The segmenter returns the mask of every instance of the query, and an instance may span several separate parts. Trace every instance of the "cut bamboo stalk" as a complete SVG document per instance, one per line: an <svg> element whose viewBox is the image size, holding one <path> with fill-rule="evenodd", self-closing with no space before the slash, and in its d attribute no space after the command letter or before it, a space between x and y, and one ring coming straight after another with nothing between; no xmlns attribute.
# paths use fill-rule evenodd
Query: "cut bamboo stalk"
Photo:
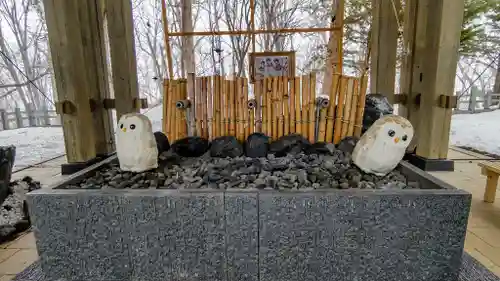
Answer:
<svg viewBox="0 0 500 281"><path fill-rule="evenodd" d="M366 97L366 92L367 88L368 78L365 74L361 78L359 96L358 102L357 106L358 106L356 114L355 126L354 131L354 136L360 137L362 132L362 124L365 105Z"/></svg>
<svg viewBox="0 0 500 281"><path fill-rule="evenodd" d="M221 118L220 103L220 76L215 76L214 79L214 112L213 129L213 133L212 137L215 138L219 136L220 136L220 122Z"/></svg>
<svg viewBox="0 0 500 281"><path fill-rule="evenodd" d="M253 110L251 111L249 110L247 105L248 105L249 98L248 93L248 79L246 78L241 78L242 80L242 87L243 85L242 94L242 108L244 115L243 117L244 121L244 136L245 140L247 139L249 135L253 133L254 123L254 119L250 120L250 115L252 118L254 117Z"/></svg>
<svg viewBox="0 0 500 281"><path fill-rule="evenodd" d="M284 77L283 78L283 110L284 122L283 135L288 135L290 132L290 114L289 107L290 109L289 102L289 81L287 76L286 76Z"/></svg>
<svg viewBox="0 0 500 281"><path fill-rule="evenodd" d="M266 122L267 126L267 135L271 137L272 139L272 123L273 125L272 119L273 115L272 114L273 101L272 100L273 94L272 90L273 80L272 78L267 78L266 95L265 93L266 98L267 110L267 118Z"/></svg>
<svg viewBox="0 0 500 281"><path fill-rule="evenodd" d="M235 93L235 85L236 81L234 80L228 80L229 88L229 135L232 136L237 137L236 130L236 114Z"/></svg>
<svg viewBox="0 0 500 281"><path fill-rule="evenodd" d="M234 89L234 98L233 96L234 104L234 114L231 115L234 119L233 127L234 126L235 127L234 134L233 136L237 138L236 139L240 140L240 111L240 98L241 89L240 84L239 77L234 77L232 82Z"/></svg>
<svg viewBox="0 0 500 281"><path fill-rule="evenodd" d="M310 74L309 89L309 107L308 114L309 118L308 131L308 138L311 143L314 143L316 138L315 134L316 122L317 122L316 117L316 72L315 74L314 72Z"/></svg>
<svg viewBox="0 0 500 281"><path fill-rule="evenodd" d="M187 111L186 109L182 110L181 111L181 124L182 124L179 138L184 138L188 136L188 128L189 124L194 124L194 122L192 122L194 118L190 118L190 120L188 120ZM180 95L182 100L186 100L188 96L187 90L188 86L187 80L184 79L181 84L182 85L181 90L181 95Z"/></svg>
<svg viewBox="0 0 500 281"><path fill-rule="evenodd" d="M352 99L354 87L354 80L353 78L349 78L347 86L347 90L346 94L345 99L344 113L342 119L342 138L344 138L349 135L348 134L349 120L351 108Z"/></svg>
<svg viewBox="0 0 500 281"><path fill-rule="evenodd" d="M222 93L221 104L224 118L223 116L222 132L221 136L227 136L229 132L229 81L224 78L226 77L223 77L222 88Z"/></svg>
<svg viewBox="0 0 500 281"><path fill-rule="evenodd" d="M213 140L213 114L214 110L213 101L212 77L207 77L207 107L208 105L207 112L207 124L208 122L207 129L207 135L209 140Z"/></svg>
<svg viewBox="0 0 500 281"><path fill-rule="evenodd" d="M356 111L358 103L359 87L359 79L357 78L353 80L353 93L352 97L351 108L349 118L348 130L347 135L349 136L353 136L354 134L354 129L356 118Z"/></svg>
<svg viewBox="0 0 500 281"><path fill-rule="evenodd" d="M237 79L237 89L236 93L237 93L236 97L237 103L237 132L238 138L240 141L244 141L245 137L245 124L246 124L244 116L245 116L245 112L247 112L246 108L244 106L246 105L245 102L243 94L243 80L240 76Z"/></svg>
<svg viewBox="0 0 500 281"><path fill-rule="evenodd" d="M299 77L295 77L294 80L294 88L295 110L294 108L295 114L295 132L298 134L302 134L302 121L303 123L301 112L301 78Z"/></svg>
<svg viewBox="0 0 500 281"><path fill-rule="evenodd" d="M202 109L205 105L203 102L201 95L202 95L201 91L202 85L202 79L201 77L197 77L196 79L195 77L195 97L194 101L196 106L194 111L195 113L196 129L196 133L195 131L194 135L203 137L202 126L202 119L203 114Z"/></svg>
<svg viewBox="0 0 500 281"><path fill-rule="evenodd" d="M260 118L260 128L261 126L260 132L265 133L263 134L268 135L267 126L267 112L268 114L267 107L267 78L265 78L260 81L257 82L263 82L260 85L261 106L260 107L261 114L262 114Z"/></svg>
<svg viewBox="0 0 500 281"><path fill-rule="evenodd" d="M177 114L177 110L175 106L175 104L178 98L178 94L179 82L176 80L171 80L172 85L171 90L171 102L170 107L171 109L170 114L170 118L169 122L171 129L172 138L172 142L176 140L177 138L177 122L175 122Z"/></svg>
<svg viewBox="0 0 500 281"><path fill-rule="evenodd" d="M255 120L255 131L258 132L263 132L262 127L262 122L263 112L262 108L263 102L262 94L263 86L263 80L258 80L254 85L254 98L256 101L256 106L254 110L255 114L254 118Z"/></svg>
<svg viewBox="0 0 500 281"><path fill-rule="evenodd" d="M189 133L189 135L195 135L200 133L196 131L196 119L197 117L195 99L196 101L196 95L195 74L193 73L188 73L185 88L186 86L186 98L184 99L190 100L191 104L190 113L188 116L187 112L184 113L188 127L186 131L186 137Z"/></svg>
<svg viewBox="0 0 500 281"><path fill-rule="evenodd" d="M344 105L345 94L347 83L347 78L343 77L341 77L340 82L340 89L338 94L338 98L336 110L336 117L334 127L334 144L338 144L340 142L342 134L342 121Z"/></svg>
<svg viewBox="0 0 500 281"><path fill-rule="evenodd" d="M202 124L202 136L207 139L209 138L208 121L208 106L209 104L207 99L208 89L208 77L203 77L202 80L202 86L201 84L202 92L201 96L202 102L202 119L203 117Z"/></svg>
<svg viewBox="0 0 500 281"><path fill-rule="evenodd" d="M302 100L301 104L302 122L301 130L303 138L309 139L308 134L308 125L310 121L309 119L308 112L309 98L310 82L309 84L310 79L309 75L303 75L302 78Z"/></svg>
<svg viewBox="0 0 500 281"><path fill-rule="evenodd" d="M271 136L273 140L275 140L279 137L278 134L278 83L279 82L278 77L273 77L272 80L272 116L271 120L272 124L272 132Z"/></svg>
<svg viewBox="0 0 500 281"><path fill-rule="evenodd" d="M290 85L289 88L289 133L295 133L295 124L296 120L295 113L295 79L296 78L292 77L289 80Z"/></svg>
<svg viewBox="0 0 500 281"><path fill-rule="evenodd" d="M326 129L327 119L326 119L328 107L329 107L329 99L323 98L318 98L318 103L320 104L315 105L320 107L320 114L318 124L319 128L318 129L318 137L317 141L320 142L325 142L326 133Z"/></svg>
<svg viewBox="0 0 500 281"><path fill-rule="evenodd" d="M284 94L284 77L278 77L277 81L276 79L278 89L277 94L277 108L276 106L277 114L277 127L278 125L277 132L277 138L279 138L283 136L284 126L284 121L283 110L284 104L283 106Z"/></svg>
<svg viewBox="0 0 500 281"><path fill-rule="evenodd" d="M182 125L181 114L182 113L181 110L176 108L175 111L175 116L174 120L176 128L175 132L174 141L179 139L181 134L182 134L182 128L181 130ZM176 101L181 99L181 94L182 84L180 80L178 84L177 84L175 97L174 106Z"/></svg>
<svg viewBox="0 0 500 281"><path fill-rule="evenodd" d="M168 79L164 79L163 90L163 101L164 99L163 108L163 131L169 140L171 139L171 134L169 124L169 115L170 107L169 109L171 96L169 92L169 88L171 87Z"/></svg>
<svg viewBox="0 0 500 281"><path fill-rule="evenodd" d="M329 90L329 106L327 112L327 117L326 132L325 141L331 143L329 142L333 142L333 133L335 113L335 109L339 85L340 85L339 81L340 77L338 74L334 74L332 78L332 82L331 87Z"/></svg>

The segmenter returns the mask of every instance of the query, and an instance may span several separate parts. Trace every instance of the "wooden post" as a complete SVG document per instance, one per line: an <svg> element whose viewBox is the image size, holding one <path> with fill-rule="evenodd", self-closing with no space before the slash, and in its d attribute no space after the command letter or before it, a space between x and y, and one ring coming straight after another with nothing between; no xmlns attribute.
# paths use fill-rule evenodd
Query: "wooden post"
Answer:
<svg viewBox="0 0 500 281"><path fill-rule="evenodd" d="M21 110L19 109L21 108L15 108L16 127L17 128L23 128L24 126L24 122Z"/></svg>
<svg viewBox="0 0 500 281"><path fill-rule="evenodd" d="M89 100L94 89L89 82L88 76L91 71L97 71L89 58L84 48L88 48L91 42L86 41L87 28L89 28L89 24L98 24L97 20L93 21L88 18L89 9L95 9L98 4L95 0L68 1L64 0L44 0L44 8L56 85L59 101L69 101L77 108L73 114L62 114L62 119L67 161L71 163L86 162L96 157L96 147L88 144L95 144L95 132Z"/></svg>
<svg viewBox="0 0 500 281"><path fill-rule="evenodd" d="M453 96L457 63L459 56L458 52L464 8L464 0L426 0L419 3L428 5L426 10L427 19L426 23L427 29L426 36L425 61L420 78L423 88L420 105L422 113L420 117L416 155L428 159L443 159L447 158L452 108L441 108L437 103L440 95Z"/></svg>
<svg viewBox="0 0 500 281"><path fill-rule="evenodd" d="M113 1L115 0L105 0L110 50L113 79L113 86L115 98L116 114L118 119L124 114L134 112L139 112L134 103L135 98L139 98L138 87L136 61L136 55L134 37L134 28L132 14L132 5L131 0Z"/></svg>
<svg viewBox="0 0 500 281"><path fill-rule="evenodd" d="M8 124L8 120L7 111L6 113L5 109L0 109L0 119L2 126L2 130L7 130L9 129Z"/></svg>
<svg viewBox="0 0 500 281"><path fill-rule="evenodd" d="M372 54L371 59L371 93L379 93L385 95L392 104L394 101L396 67L397 57L398 21L394 9L393 2L398 10L400 6L400 0L372 0L372 15L373 19L371 41L372 46L371 50Z"/></svg>
<svg viewBox="0 0 500 281"><path fill-rule="evenodd" d="M28 126L31 127L36 127L37 125L37 118L35 115L34 105L29 103L26 109L26 113L28 118Z"/></svg>

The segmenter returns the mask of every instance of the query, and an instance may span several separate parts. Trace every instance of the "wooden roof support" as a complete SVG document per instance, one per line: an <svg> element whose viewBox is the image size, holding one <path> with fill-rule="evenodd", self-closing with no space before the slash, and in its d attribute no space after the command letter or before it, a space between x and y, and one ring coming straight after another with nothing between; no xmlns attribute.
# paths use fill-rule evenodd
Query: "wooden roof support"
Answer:
<svg viewBox="0 0 500 281"><path fill-rule="evenodd" d="M447 159L452 109L440 107L439 101L442 95L454 96L454 90L456 70L459 57L459 45L464 8L464 0L420 0L418 13L424 13L426 30L425 35L425 50L422 54L422 68L418 76L422 87L420 107L420 116L418 128L418 141L416 155L428 159Z"/></svg>
<svg viewBox="0 0 500 281"><path fill-rule="evenodd" d="M77 1L55 0L45 0L44 5L52 60L58 97L59 101L66 101L74 106L73 110L62 115L63 130L68 163L79 163L86 162L95 158L97 154L103 154L113 151L111 117L108 111L97 108L92 113L90 100L100 100L107 96L107 90L104 57L103 37L99 12L100 8L98 0L83 0Z"/></svg>
<svg viewBox="0 0 500 281"><path fill-rule="evenodd" d="M105 2L109 40L113 82L113 90L115 98L116 112L118 120L123 114L140 111L135 104L135 99L139 98L137 70L132 11L132 4L130 0L123 0L119 1L111 0L103 0Z"/></svg>
<svg viewBox="0 0 500 281"><path fill-rule="evenodd" d="M372 0L372 18L373 16L371 44L372 43L370 91L372 93L379 93L387 96L390 102L394 103L396 66L397 59L398 19L395 13L392 1L399 7L400 5L400 0Z"/></svg>

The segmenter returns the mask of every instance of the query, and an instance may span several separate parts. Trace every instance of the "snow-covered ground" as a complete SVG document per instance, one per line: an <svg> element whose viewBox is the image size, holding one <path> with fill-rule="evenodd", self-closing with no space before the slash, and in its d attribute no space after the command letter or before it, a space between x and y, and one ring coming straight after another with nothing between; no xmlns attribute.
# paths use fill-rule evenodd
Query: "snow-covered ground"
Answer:
<svg viewBox="0 0 500 281"><path fill-rule="evenodd" d="M64 154L64 144L62 128L58 127L50 128L27 128L4 131L0 131L0 145L14 145L17 147L16 154L15 170L30 165ZM471 147L491 153L500 154L500 110L483 113L454 115L452 118L452 126L450 138L450 143L454 145ZM143 112L152 120L154 131L161 130L162 106L159 106Z"/></svg>

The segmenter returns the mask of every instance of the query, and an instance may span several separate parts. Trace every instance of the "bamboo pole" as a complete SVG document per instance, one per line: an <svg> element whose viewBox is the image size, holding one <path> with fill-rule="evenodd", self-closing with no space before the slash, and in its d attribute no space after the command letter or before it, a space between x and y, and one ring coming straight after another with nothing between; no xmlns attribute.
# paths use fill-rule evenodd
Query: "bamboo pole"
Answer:
<svg viewBox="0 0 500 281"><path fill-rule="evenodd" d="M346 94L345 99L344 113L342 119L342 138L344 138L349 135L348 134L349 120L351 108L354 86L354 79L350 78L349 78L347 86L347 90Z"/></svg>
<svg viewBox="0 0 500 281"><path fill-rule="evenodd" d="M207 129L207 135L209 140L213 140L213 114L214 110L213 101L212 77L207 77L207 107L208 105L207 112L207 124L208 122Z"/></svg>
<svg viewBox="0 0 500 281"><path fill-rule="evenodd" d="M363 75L361 78L359 97L358 104L357 103L358 108L356 114L356 118L354 132L354 136L360 137L362 132L362 124L365 105L366 97L366 93L368 81L368 79L367 75Z"/></svg>
<svg viewBox="0 0 500 281"><path fill-rule="evenodd" d="M202 119L203 117L202 124L202 136L207 139L209 138L208 121L208 108L209 104L207 99L208 87L208 77L203 77L201 81L202 81L201 89L202 109Z"/></svg>
<svg viewBox="0 0 500 281"><path fill-rule="evenodd" d="M356 110L358 105L359 87L359 79L357 78L353 80L353 92L351 106L349 118L348 128L347 135L349 136L353 136L354 134L354 129L356 118Z"/></svg>
<svg viewBox="0 0 500 281"><path fill-rule="evenodd" d="M169 108L171 103L170 101L171 99L171 94L169 91L170 87L171 87L169 83L170 83L168 79L164 79L163 90L164 94L162 95L164 96L163 101L164 99L163 106L163 121L162 119L163 125L163 131L166 135L168 139L172 139L171 136L170 128L169 123L169 114L171 109Z"/></svg>
<svg viewBox="0 0 500 281"><path fill-rule="evenodd" d="M187 109L181 110L181 132L179 138L184 138L188 136L188 127L190 124L194 124L194 122L192 122L193 117L189 120L188 121L187 110L185 110ZM182 100L186 100L188 96L188 80L184 79L181 84L181 93L180 95ZM193 106L195 105L190 105Z"/></svg>
<svg viewBox="0 0 500 281"><path fill-rule="evenodd" d="M255 29L255 0L250 0L250 21L251 35L252 53L256 52L255 51Z"/></svg>
<svg viewBox="0 0 500 281"><path fill-rule="evenodd" d="M338 96L336 111L336 117L334 127L334 144L338 144L340 142L342 134L342 120L344 108L344 104L345 94L347 83L347 78L343 77L341 77L340 82L340 88Z"/></svg>
<svg viewBox="0 0 500 281"><path fill-rule="evenodd" d="M287 76L286 76L284 77L283 78L283 99L284 97L283 103L283 107L284 123L283 134L287 136L290 132L290 112L289 107L290 109L289 101L290 103L289 94L289 80Z"/></svg>
<svg viewBox="0 0 500 281"><path fill-rule="evenodd" d="M196 131L197 132L192 135L200 136L204 137L203 136L202 127L202 122L203 116L202 107L205 107L205 102L204 104L201 95L202 97L202 79L201 77L197 77L196 79L195 77L195 97L194 101L196 106L194 111L195 113Z"/></svg>
<svg viewBox="0 0 500 281"><path fill-rule="evenodd" d="M335 109L338 91L338 90L340 83L339 84L340 75L336 74L334 74L332 80L331 88L329 90L329 106L327 110L327 117L326 132L325 141L328 142L333 142L333 132L335 115Z"/></svg>
<svg viewBox="0 0 500 281"><path fill-rule="evenodd" d="M265 97L266 95L267 113L267 118L266 122L267 126L267 135L273 138L272 134L273 132L272 127L273 121L273 109L272 111L273 106L273 102L272 97L273 99L273 93L272 89L273 85L273 79L271 78L267 78L267 83Z"/></svg>
<svg viewBox="0 0 500 281"><path fill-rule="evenodd" d="M301 106L301 78L299 77L294 77L294 90L295 110L294 108L295 114L295 132L298 134L302 134L302 123L303 121L301 115L302 117Z"/></svg>
<svg viewBox="0 0 500 281"><path fill-rule="evenodd" d="M243 99L242 104L242 108L244 115L243 117L244 121L244 139L246 140L250 134L252 134L254 130L254 116L253 111L255 110L250 111L247 106L248 104L249 99L248 94L248 79L246 78L241 78L242 80L242 87L243 85L242 95ZM249 120L251 116L252 120Z"/></svg>
<svg viewBox="0 0 500 281"><path fill-rule="evenodd" d="M276 81L278 90L277 91L277 99L276 101L277 105L276 109L277 121L277 138L278 138L283 136L284 126L284 121L283 110L284 104L283 106L284 92L284 77L277 77Z"/></svg>
<svg viewBox="0 0 500 281"><path fill-rule="evenodd" d="M237 137L236 130L236 114L235 93L235 80L228 80L229 88L229 135L232 136Z"/></svg>
<svg viewBox="0 0 500 281"><path fill-rule="evenodd" d="M164 40L166 51L166 55L168 74L170 79L173 80L174 78L172 59L172 55L171 48L169 42L169 34L168 21L166 7L165 0L161 0L162 10L162 19L164 31Z"/></svg>
<svg viewBox="0 0 500 281"><path fill-rule="evenodd" d="M213 129L213 133L212 137L215 138L219 136L221 132L220 128L221 124L221 116L220 99L221 77L219 76L215 76L214 79L214 112Z"/></svg>
<svg viewBox="0 0 500 281"><path fill-rule="evenodd" d="M308 128L309 122L310 122L308 113L309 97L310 83L310 79L309 75L303 75L302 78L302 101L301 105L302 121L301 132L302 130L302 136L307 139L309 139L309 134Z"/></svg>
<svg viewBox="0 0 500 281"><path fill-rule="evenodd" d="M254 97L256 101L256 106L254 111L255 113L254 118L256 123L255 124L255 131L258 132L263 132L262 124L263 122L262 117L263 119L263 110L262 108L264 99L262 97L263 84L263 80L259 80L253 85L254 89Z"/></svg>
<svg viewBox="0 0 500 281"><path fill-rule="evenodd" d="M289 80L290 85L289 92L289 116L290 114L289 121L289 133L294 133L296 132L295 127L296 122L295 109L295 79L296 78L292 77Z"/></svg>
<svg viewBox="0 0 500 281"><path fill-rule="evenodd" d="M316 116L316 112L315 108L316 104L316 72L315 74L314 72L310 74L309 89L309 105L308 114L309 118L308 131L308 138L311 143L314 143L316 138L315 133L316 121L317 123Z"/></svg>
<svg viewBox="0 0 500 281"><path fill-rule="evenodd" d="M267 78L257 82L261 82L261 86L262 86L260 91L261 95L261 103L260 110L262 115L261 116L261 120L260 125L261 129L260 132L264 133L264 134L269 136L267 124L268 115L267 105L268 107L267 100L267 84L268 78Z"/></svg>
<svg viewBox="0 0 500 281"><path fill-rule="evenodd" d="M272 132L271 136L273 140L275 140L279 137L278 132L278 84L279 80L278 77L273 77L272 80L272 116L271 120L272 124Z"/></svg>
<svg viewBox="0 0 500 281"><path fill-rule="evenodd" d="M223 120L223 129L222 136L227 136L229 133L229 126L230 120L229 111L230 107L229 98L229 90L230 86L229 85L230 81L223 77L223 83L222 97L221 102L224 115Z"/></svg>
<svg viewBox="0 0 500 281"><path fill-rule="evenodd" d="M177 80L172 80L172 89L171 87L172 96L170 108L172 109L170 115L171 116L170 120L169 120L172 132L172 141L174 141L178 138L177 124L176 120L180 120L175 118L177 118L177 110L175 104L176 102L179 98L178 91L179 93L180 82Z"/></svg>
<svg viewBox="0 0 500 281"><path fill-rule="evenodd" d="M248 112L246 106L245 97L244 99L243 90L243 78L239 77L237 79L237 92L236 90L237 96L236 95L237 103L237 110L238 114L237 119L237 126L238 130L237 134L240 141L244 141L245 140L246 122L245 116L246 116L245 112Z"/></svg>
<svg viewBox="0 0 500 281"><path fill-rule="evenodd" d="M173 121L176 127L174 139L174 141L180 139L180 135L182 134L182 129L181 110L176 108L175 111L175 118L171 121ZM176 87L175 92L174 109L175 107L175 103L176 101L181 99L181 93L182 85L181 81L179 81Z"/></svg>
<svg viewBox="0 0 500 281"><path fill-rule="evenodd" d="M186 90L186 97L191 103L190 113L188 116L187 111L185 114L188 125L188 129L186 133L186 135L191 135L189 136L195 135L200 132L196 132L196 122L195 120L197 115L196 110L195 97L196 93L195 78L195 74L193 73L188 73L187 75Z"/></svg>

